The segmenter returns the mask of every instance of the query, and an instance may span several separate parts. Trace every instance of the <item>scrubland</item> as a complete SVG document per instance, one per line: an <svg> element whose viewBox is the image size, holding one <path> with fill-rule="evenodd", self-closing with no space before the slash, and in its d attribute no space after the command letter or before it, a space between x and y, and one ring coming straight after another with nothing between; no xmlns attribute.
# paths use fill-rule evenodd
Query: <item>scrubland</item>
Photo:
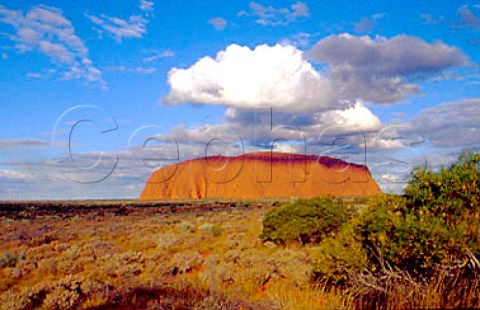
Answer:
<svg viewBox="0 0 480 310"><path fill-rule="evenodd" d="M37 307L47 309L118 309L122 308L177 309L201 309L230 308L239 309L310 308L321 307L338 298L319 289L313 289L311 281L312 268L309 250L300 246L280 247L270 242L265 243L259 239L262 229L262 217L271 207L253 209L232 209L227 211L148 216L116 215L61 218L48 217L29 220L3 220L0 247L0 303L4 309L29 309Z"/></svg>

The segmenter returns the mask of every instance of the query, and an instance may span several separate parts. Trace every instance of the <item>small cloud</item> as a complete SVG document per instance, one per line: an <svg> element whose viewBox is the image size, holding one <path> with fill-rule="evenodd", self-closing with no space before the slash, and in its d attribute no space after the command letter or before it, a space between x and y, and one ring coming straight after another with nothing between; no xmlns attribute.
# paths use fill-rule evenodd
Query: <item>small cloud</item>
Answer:
<svg viewBox="0 0 480 310"><path fill-rule="evenodd" d="M160 57L163 58L170 57L174 57L176 56L175 52L167 50L168 51L165 51L161 53L160 52Z"/></svg>
<svg viewBox="0 0 480 310"><path fill-rule="evenodd" d="M381 128L381 123L378 117L371 112L368 108L364 106L362 102L357 101L354 105L344 110L334 110L323 113L322 118L324 119L324 123L328 126L341 125L346 127L353 131L372 131L377 130Z"/></svg>
<svg viewBox="0 0 480 310"><path fill-rule="evenodd" d="M2 181L2 183L7 183L12 182L29 180L30 179L29 175L25 173L12 170L2 169L0 171L0 178Z"/></svg>
<svg viewBox="0 0 480 310"><path fill-rule="evenodd" d="M144 0L140 0L140 9L143 11L154 11L154 2L152 1Z"/></svg>
<svg viewBox="0 0 480 310"><path fill-rule="evenodd" d="M308 17L310 16L309 9L308 5L300 1L299 1L295 4L294 4L291 6L292 10L292 15L294 18L299 17Z"/></svg>
<svg viewBox="0 0 480 310"><path fill-rule="evenodd" d="M110 17L103 14L99 17L88 15L85 16L94 24L100 27L104 31L108 33L118 42L122 42L122 38L141 38L146 32L146 26L149 22L142 16L138 15L134 15L130 16L127 20L114 17Z"/></svg>
<svg viewBox="0 0 480 310"><path fill-rule="evenodd" d="M57 70L55 69L43 69L39 71L41 72L28 72L26 75L27 78L32 79L46 79L50 78L54 75L57 74Z"/></svg>
<svg viewBox="0 0 480 310"><path fill-rule="evenodd" d="M64 45L47 41L40 41L39 44L39 49L45 54L58 61L62 63L66 63L67 64L72 62L74 58L74 54L67 49Z"/></svg>
<svg viewBox="0 0 480 310"><path fill-rule="evenodd" d="M383 174L381 178L386 181L391 182L398 182L399 175L398 177L398 175L390 174Z"/></svg>
<svg viewBox="0 0 480 310"><path fill-rule="evenodd" d="M260 4L252 1L249 6L250 12L243 10L236 15L241 16L255 16L257 19L254 21L257 23L264 26L272 26L287 25L301 17L309 17L310 15L309 9L308 5L300 1L299 1L289 7L291 8L286 7L276 8L272 6L267 7Z"/></svg>
<svg viewBox="0 0 480 310"><path fill-rule="evenodd" d="M122 72L126 71L126 67L122 65L120 66L111 66L103 67L102 69L106 71L113 72Z"/></svg>
<svg viewBox="0 0 480 310"><path fill-rule="evenodd" d="M241 17L246 16L250 16L250 15L247 11L243 10L241 10L241 11L237 13L237 16Z"/></svg>
<svg viewBox="0 0 480 310"><path fill-rule="evenodd" d="M158 50L147 50L143 52L149 55L147 56L145 56L142 60L142 62L147 63L155 62L156 61L160 59L167 58L175 57L176 56L174 52L169 50L160 51Z"/></svg>
<svg viewBox="0 0 480 310"><path fill-rule="evenodd" d="M293 45L299 47L306 47L310 45L310 40L312 36L311 34L303 32L301 32L296 34L289 38L282 40L281 43L283 45Z"/></svg>
<svg viewBox="0 0 480 310"><path fill-rule="evenodd" d="M4 60L8 59L8 54L6 53L2 53L1 58L2 56L3 61Z"/></svg>
<svg viewBox="0 0 480 310"><path fill-rule="evenodd" d="M387 14L385 13L377 13L373 15L372 14L372 18L376 20L386 18L387 16Z"/></svg>
<svg viewBox="0 0 480 310"><path fill-rule="evenodd" d="M46 140L37 139L29 138L18 138L14 139L0 139L0 148L1 150L10 149L21 148L21 147L40 148L47 147L51 145L51 142Z"/></svg>
<svg viewBox="0 0 480 310"><path fill-rule="evenodd" d="M64 136L68 136L69 132L70 131L64 130L58 130L54 132L52 131L48 131L40 132L38 136L47 137L51 138L53 136L51 135Z"/></svg>
<svg viewBox="0 0 480 310"><path fill-rule="evenodd" d="M150 74L156 72L156 68L152 67L137 66L135 67L128 67L121 65L119 66L109 66L102 68L106 71L113 72L126 72L133 73L146 74Z"/></svg>
<svg viewBox="0 0 480 310"><path fill-rule="evenodd" d="M132 15L127 18L122 18L101 14L100 16L96 16L85 14L86 17L94 24L99 27L97 30L101 36L104 31L120 43L125 38L142 38L146 33L149 20L153 15L154 7L154 2L147 0L140 0L139 9L141 11L141 15L137 14Z"/></svg>
<svg viewBox="0 0 480 310"><path fill-rule="evenodd" d="M466 26L476 30L480 30L480 18L466 5L464 5L457 10L457 14L460 18L462 23Z"/></svg>
<svg viewBox="0 0 480 310"><path fill-rule="evenodd" d="M26 74L27 78L34 79L38 79L42 78L42 75L39 73L34 72L30 72Z"/></svg>
<svg viewBox="0 0 480 310"><path fill-rule="evenodd" d="M228 22L224 19L220 17L216 17L209 20L208 23L212 24L215 29L218 30L222 31L223 30L226 28Z"/></svg>
<svg viewBox="0 0 480 310"><path fill-rule="evenodd" d="M152 67L147 67L137 66L134 70L134 72L144 74L150 74L156 72L156 68Z"/></svg>
<svg viewBox="0 0 480 310"><path fill-rule="evenodd" d="M297 147L293 145L289 145L285 144L275 143L273 146L273 150L271 151L276 152L284 153L297 154L302 152L302 151L301 147Z"/></svg>
<svg viewBox="0 0 480 310"><path fill-rule="evenodd" d="M125 185L125 189L129 190L130 191L134 191L138 190L134 184L127 184L129 185Z"/></svg>
<svg viewBox="0 0 480 310"><path fill-rule="evenodd" d="M368 33L372 31L375 25L376 24L374 20L366 17L362 17L359 22L355 23L355 32L360 33Z"/></svg>
<svg viewBox="0 0 480 310"><path fill-rule="evenodd" d="M425 14L421 14L420 17L423 21L423 24L432 25L438 24L444 22L444 17L440 17L439 19L435 19L432 15L433 14L423 13Z"/></svg>
<svg viewBox="0 0 480 310"><path fill-rule="evenodd" d="M473 45L480 45L480 38L477 38L469 40L469 43Z"/></svg>
<svg viewBox="0 0 480 310"><path fill-rule="evenodd" d="M377 20L382 19L386 17L386 13L379 13L375 14L370 17L362 17L356 24L355 22L355 27L354 31L358 33L369 33L373 31L377 24Z"/></svg>

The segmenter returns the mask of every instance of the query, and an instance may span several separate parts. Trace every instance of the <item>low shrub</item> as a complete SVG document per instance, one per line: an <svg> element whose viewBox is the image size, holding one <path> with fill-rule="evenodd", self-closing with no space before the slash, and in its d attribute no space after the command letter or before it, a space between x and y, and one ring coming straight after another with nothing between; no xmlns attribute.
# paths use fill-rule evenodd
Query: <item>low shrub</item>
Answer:
<svg viewBox="0 0 480 310"><path fill-rule="evenodd" d="M220 236L224 229L220 226L206 223L201 225L197 228L201 231L205 231L210 233L213 237L217 237Z"/></svg>
<svg viewBox="0 0 480 310"><path fill-rule="evenodd" d="M263 220L263 231L260 237L265 241L271 241L280 244L285 244L294 242L298 242L302 244L311 243L317 243L325 237L338 230L341 224L347 221L349 217L347 209L342 202L326 198L317 198L313 199L301 199L294 202L285 204L272 210L266 214Z"/></svg>
<svg viewBox="0 0 480 310"><path fill-rule="evenodd" d="M313 250L313 268L314 280L322 282L342 286L346 285L350 279L350 275L361 272L368 268L367 251L362 247L362 243L357 240L354 229L357 223L356 218L343 225L337 234L324 239Z"/></svg>
<svg viewBox="0 0 480 310"><path fill-rule="evenodd" d="M175 225L176 229L180 231L181 232L194 232L195 230L195 225L188 221L181 221Z"/></svg>
<svg viewBox="0 0 480 310"><path fill-rule="evenodd" d="M13 251L15 252L7 252L1 255L0 256L0 268L9 267L15 267L20 261L25 260L26 256L25 252L17 251Z"/></svg>

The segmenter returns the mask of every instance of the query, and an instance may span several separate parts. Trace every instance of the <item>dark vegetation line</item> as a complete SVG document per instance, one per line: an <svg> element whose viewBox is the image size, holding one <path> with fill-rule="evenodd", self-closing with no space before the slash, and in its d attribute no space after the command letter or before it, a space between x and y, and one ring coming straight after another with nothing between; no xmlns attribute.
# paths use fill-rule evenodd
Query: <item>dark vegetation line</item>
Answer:
<svg viewBox="0 0 480 310"><path fill-rule="evenodd" d="M38 217L46 217L50 216L65 217L71 217L79 215L90 215L99 216L114 215L118 216L123 215L135 215L158 214L200 212L212 212L225 210L231 208L255 208L260 207L275 206L281 201L285 201L290 199L274 200L266 199L264 200L246 200L242 201L214 200L167 201L142 201L138 200L124 201L35 201L0 202L0 217L15 219L34 219Z"/></svg>

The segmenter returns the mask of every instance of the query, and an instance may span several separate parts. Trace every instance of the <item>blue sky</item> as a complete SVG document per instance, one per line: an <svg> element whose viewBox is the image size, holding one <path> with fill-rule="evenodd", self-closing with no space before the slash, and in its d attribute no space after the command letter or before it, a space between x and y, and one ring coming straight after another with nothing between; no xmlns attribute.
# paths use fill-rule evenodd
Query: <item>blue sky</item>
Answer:
<svg viewBox="0 0 480 310"><path fill-rule="evenodd" d="M408 172L413 166L426 164L434 168L451 163L464 148L478 148L480 141L480 97L479 86L480 3L465 1L382 1L324 1L138 1L0 1L0 126L0 199L101 198L138 197L149 173L177 156L177 145L180 160L203 155L209 140L222 138L207 150L207 154L239 155L242 142L246 151L266 150L278 137L286 140L272 147L278 151L304 151L302 141L307 141L307 153L325 154L367 164L384 191L401 191ZM331 141L347 141L339 150ZM143 150L144 142L153 137L147 144L155 149ZM145 154L156 159L145 165ZM274 132L270 127L270 108L273 116Z"/></svg>

